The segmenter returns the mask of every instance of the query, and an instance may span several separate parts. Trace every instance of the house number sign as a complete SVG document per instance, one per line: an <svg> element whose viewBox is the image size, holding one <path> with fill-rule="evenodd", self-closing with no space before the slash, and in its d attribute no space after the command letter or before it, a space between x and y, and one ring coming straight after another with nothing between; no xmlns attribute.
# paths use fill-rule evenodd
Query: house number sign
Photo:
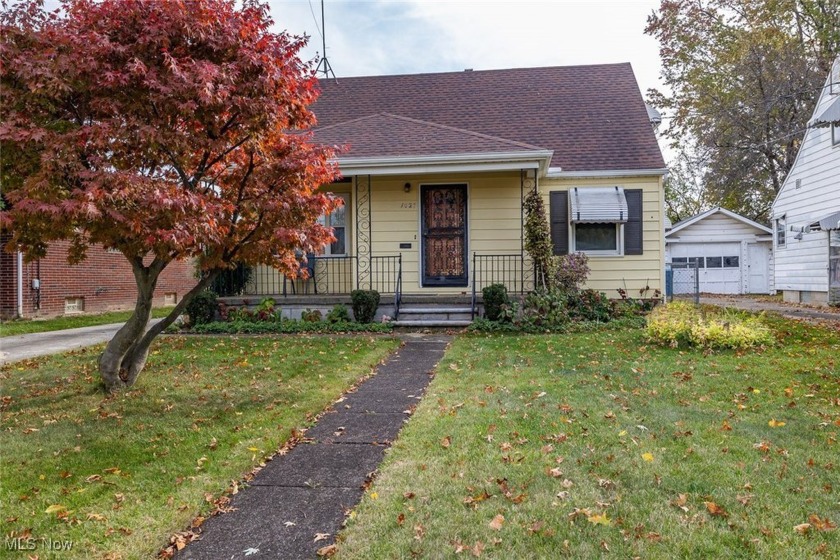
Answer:
<svg viewBox="0 0 840 560"><path fill-rule="evenodd" d="M403 202L405 203L401 203L400 208L405 209L412 209L416 208L417 203L415 202Z"/></svg>

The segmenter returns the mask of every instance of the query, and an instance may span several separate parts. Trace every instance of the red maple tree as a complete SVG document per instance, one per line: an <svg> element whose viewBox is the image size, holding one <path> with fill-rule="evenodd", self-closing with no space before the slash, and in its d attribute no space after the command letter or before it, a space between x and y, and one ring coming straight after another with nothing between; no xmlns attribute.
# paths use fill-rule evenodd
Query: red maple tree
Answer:
<svg viewBox="0 0 840 560"><path fill-rule="evenodd" d="M316 121L308 106L315 100L317 83L311 62L302 62L298 54L306 39L273 32L267 6L255 0L62 0L60 9L49 13L39 0L23 0L3 12L0 47L2 111L0 126L0 179L9 206L0 214L3 228L13 233L8 250L21 248L30 259L43 256L50 241L67 238L72 244L70 262L84 260L86 247L96 244L121 252L131 264L138 291L135 313L110 341L99 359L100 374L108 392L133 385L145 364L151 341L174 321L194 295L205 289L220 271L237 263L272 265L291 275L299 266L296 254L317 251L332 239L331 230L316 223L319 216L332 211L339 202L317 188L337 178L330 149L312 144L307 131ZM195 258L200 272L198 283L164 320L148 329L153 294L159 274L174 260Z"/></svg>

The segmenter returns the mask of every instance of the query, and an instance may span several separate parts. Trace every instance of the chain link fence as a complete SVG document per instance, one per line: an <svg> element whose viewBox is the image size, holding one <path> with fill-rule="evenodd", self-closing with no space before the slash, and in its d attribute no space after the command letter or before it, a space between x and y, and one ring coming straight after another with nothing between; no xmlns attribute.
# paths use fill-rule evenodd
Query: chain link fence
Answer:
<svg viewBox="0 0 840 560"><path fill-rule="evenodd" d="M700 262L699 258L690 257L686 263L672 263L666 267L666 297L669 302L677 299L688 300L692 300L695 304L699 304L700 292L699 286L700 276Z"/></svg>

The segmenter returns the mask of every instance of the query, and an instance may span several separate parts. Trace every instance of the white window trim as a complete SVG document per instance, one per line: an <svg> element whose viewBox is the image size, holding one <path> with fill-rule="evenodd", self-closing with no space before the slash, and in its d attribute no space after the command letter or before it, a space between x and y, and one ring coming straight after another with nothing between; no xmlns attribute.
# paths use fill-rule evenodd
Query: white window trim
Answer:
<svg viewBox="0 0 840 560"><path fill-rule="evenodd" d="M782 248L786 247L787 235L786 226L786 216L784 215L775 219L774 238L775 243L777 248ZM780 232L783 234L784 239L781 243L779 236Z"/></svg>
<svg viewBox="0 0 840 560"><path fill-rule="evenodd" d="M623 256L624 252L624 223L617 222L611 224L616 226L616 250L581 250L576 248L576 229L577 223L571 223L569 237L570 241L569 254L578 252L594 257L606 257Z"/></svg>
<svg viewBox="0 0 840 560"><path fill-rule="evenodd" d="M840 126L836 125L837 124L832 124L830 128L831 142L832 147L836 148L840 146Z"/></svg>

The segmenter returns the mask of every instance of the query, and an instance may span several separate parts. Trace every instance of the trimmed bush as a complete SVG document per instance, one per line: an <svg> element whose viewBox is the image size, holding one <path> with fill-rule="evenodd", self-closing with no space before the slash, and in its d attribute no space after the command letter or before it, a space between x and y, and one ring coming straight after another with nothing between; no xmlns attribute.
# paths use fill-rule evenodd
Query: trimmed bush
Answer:
<svg viewBox="0 0 840 560"><path fill-rule="evenodd" d="M775 339L771 330L763 321L763 315L754 315L736 311L705 307L699 308L688 302L674 302L663 306L659 306L648 316L646 330L649 340L674 347L693 346L704 348L722 348L739 349L770 345L774 343Z"/></svg>
<svg viewBox="0 0 840 560"><path fill-rule="evenodd" d="M485 318L491 321L498 321L502 319L502 315L504 310L504 306L510 307L511 303L505 284L493 284L482 289Z"/></svg>
<svg viewBox="0 0 840 560"><path fill-rule="evenodd" d="M351 295L352 307L355 320L360 323L370 323L374 320L380 301L380 294L375 290L352 290Z"/></svg>
<svg viewBox="0 0 840 560"><path fill-rule="evenodd" d="M207 290L195 295L191 301L187 303L186 309L191 325L197 325L214 322L218 308L217 296L214 292Z"/></svg>

